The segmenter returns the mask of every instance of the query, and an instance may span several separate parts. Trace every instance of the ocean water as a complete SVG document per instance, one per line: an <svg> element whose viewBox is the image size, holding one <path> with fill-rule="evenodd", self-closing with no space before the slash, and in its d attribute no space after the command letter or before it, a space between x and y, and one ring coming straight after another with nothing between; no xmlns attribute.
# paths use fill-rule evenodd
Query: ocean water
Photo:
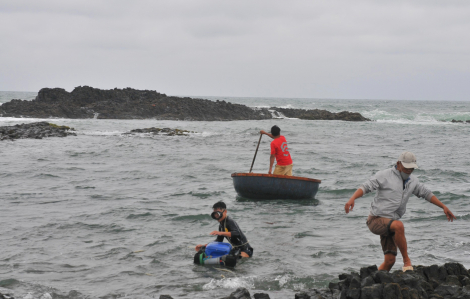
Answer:
<svg viewBox="0 0 470 299"><path fill-rule="evenodd" d="M457 261L470 269L470 178L469 124L448 122L453 119L470 121L470 102L442 102L406 101L204 97L259 107L281 106L294 108L325 109L334 112L345 110L359 112L374 122L314 121L291 119L280 119L256 121L207 122L141 120L45 119L56 124L75 127L78 136L74 137L0 142L0 293L11 293L17 298L147 298L158 298L162 293L178 298L218 298L227 296L238 287L247 287L251 293L266 292L273 298L294 298L294 293L310 288L325 287L342 272L358 271L360 267L382 263L379 238L368 231L365 222L373 193L358 199L353 212L344 214L344 204L358 187L373 173L392 166L402 151L409 150L417 154L419 169L414 172L457 216L457 220L450 224L439 208L419 198L411 198L404 218L409 252L413 264L429 265ZM259 137L259 129L269 130L276 123L287 140L294 163L294 175L320 179L322 183L315 199L302 201L257 201L236 197L230 173L249 171ZM220 200L226 201L229 215L238 222L254 249L254 256L229 271L219 268L193 265L194 246L215 239L208 234L219 226L210 216L212 204ZM197 132L186 136L122 135L128 130L153 126L184 129ZM253 171L266 174L269 164L269 138L263 136ZM33 99L37 93L17 92L0 92L0 104L14 98ZM38 121L44 119L0 118L0 126ZM402 268L399 255L394 270Z"/></svg>

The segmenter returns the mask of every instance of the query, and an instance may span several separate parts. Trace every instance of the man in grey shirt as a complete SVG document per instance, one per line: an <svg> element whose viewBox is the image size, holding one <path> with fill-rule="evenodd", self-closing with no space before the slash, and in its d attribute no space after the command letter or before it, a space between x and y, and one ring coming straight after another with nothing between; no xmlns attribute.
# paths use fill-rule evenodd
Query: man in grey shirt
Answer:
<svg viewBox="0 0 470 299"><path fill-rule="evenodd" d="M384 253L384 262L380 265L379 270L383 270L390 271L395 262L398 247L402 255L404 264L403 271L409 270L413 270L412 264L407 252L407 245L403 223L399 220L405 213L409 197L413 194L426 200L443 209L448 221L452 221L456 219L452 212L423 184L419 182L418 178L410 173L418 167L416 163L416 156L410 152L403 152L400 156L396 165L389 169L380 171L373 176L361 186L353 195L345 205L345 212L348 213L353 210L354 204L356 199L370 192L377 190L376 196L371 204L370 213L366 223L372 233L380 235L382 248Z"/></svg>

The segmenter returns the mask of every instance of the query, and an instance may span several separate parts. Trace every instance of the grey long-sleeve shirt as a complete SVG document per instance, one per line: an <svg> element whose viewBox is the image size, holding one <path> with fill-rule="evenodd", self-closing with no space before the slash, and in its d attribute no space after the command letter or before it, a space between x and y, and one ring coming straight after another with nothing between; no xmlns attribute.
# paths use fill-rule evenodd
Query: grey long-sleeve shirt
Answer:
<svg viewBox="0 0 470 299"><path fill-rule="evenodd" d="M360 187L363 191L365 195L377 189L376 195L371 205L370 211L372 215L377 216L398 220L405 214L409 197L413 194L419 197L424 198L429 202L434 195L431 190L427 189L423 183L420 183L417 177L413 175L411 175L403 190L403 181L399 171L394 167L378 172L367 181Z"/></svg>

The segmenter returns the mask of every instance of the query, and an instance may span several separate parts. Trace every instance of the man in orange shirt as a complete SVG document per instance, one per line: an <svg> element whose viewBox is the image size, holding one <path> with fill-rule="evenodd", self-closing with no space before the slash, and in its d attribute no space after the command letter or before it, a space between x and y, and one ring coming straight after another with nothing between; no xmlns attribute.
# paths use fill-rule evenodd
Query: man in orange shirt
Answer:
<svg viewBox="0 0 470 299"><path fill-rule="evenodd" d="M285 175L292 176L292 171L293 163L290 154L288 150L287 142L284 136L280 135L280 128L276 125L271 128L271 133L268 133L262 130L261 129L260 134L264 134L274 139L271 143L271 152L270 161L269 174L280 175ZM274 170L274 173L272 173L272 168L275 158L277 163Z"/></svg>

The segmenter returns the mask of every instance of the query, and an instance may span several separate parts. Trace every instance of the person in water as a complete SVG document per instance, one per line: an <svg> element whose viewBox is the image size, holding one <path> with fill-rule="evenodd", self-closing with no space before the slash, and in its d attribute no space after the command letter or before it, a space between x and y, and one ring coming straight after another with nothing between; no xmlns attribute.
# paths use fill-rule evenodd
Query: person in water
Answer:
<svg viewBox="0 0 470 299"><path fill-rule="evenodd" d="M405 213L409 197L413 194L426 200L443 209L448 221L452 221L456 219L452 212L422 183L420 183L417 177L411 174L418 166L416 163L416 157L413 153L406 151L401 154L395 166L389 169L379 171L355 191L353 195L345 205L344 209L346 213L352 211L356 199L372 191L377 190L376 196L371 204L370 213L366 223L370 231L375 234L380 236L382 249L384 254L384 262L380 265L379 270L384 270L389 271L395 263L397 252L397 246L400 251L404 261L403 271L414 270L407 251L407 242L405 236L404 224L399 220Z"/></svg>
<svg viewBox="0 0 470 299"><path fill-rule="evenodd" d="M227 215L227 210L226 205L223 201L219 201L213 205L213 212L211 215L211 217L219 222L219 227L218 231L213 231L209 234L217 236L215 241L219 242L223 242L224 238L226 238L232 246L234 248L240 248L241 254L240 252L241 257L245 258L252 257L253 253L253 249L250 245L247 239L236 222ZM195 247L196 251L200 251L201 247L208 245L202 245L200 244Z"/></svg>
<svg viewBox="0 0 470 299"><path fill-rule="evenodd" d="M281 175L285 175L292 176L292 172L293 164L290 154L288 150L287 142L284 136L280 135L281 129L276 125L271 128L271 133L268 133L263 130L260 131L260 134L264 134L274 139L271 143L271 149L270 164L268 174ZM272 169L274 163L274 159L277 162L273 174Z"/></svg>

